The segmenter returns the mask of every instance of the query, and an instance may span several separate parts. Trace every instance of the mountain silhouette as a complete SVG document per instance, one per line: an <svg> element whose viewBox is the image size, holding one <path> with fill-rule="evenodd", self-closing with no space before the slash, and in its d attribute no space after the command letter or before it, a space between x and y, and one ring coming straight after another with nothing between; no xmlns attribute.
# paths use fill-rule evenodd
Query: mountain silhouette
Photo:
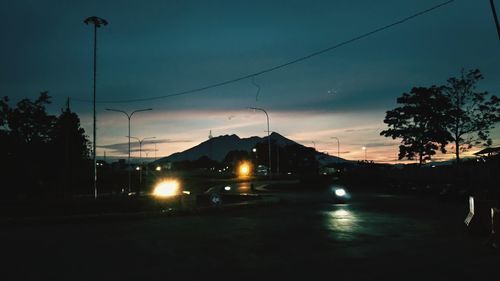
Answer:
<svg viewBox="0 0 500 281"><path fill-rule="evenodd" d="M213 160L222 161L229 151L238 150L250 151L259 143L268 141L267 137L260 137L254 136L247 138L241 138L234 134L230 135L224 135L216 137L213 137L193 147L181 152L174 153L168 156L156 160L155 163L176 162L188 160L191 161L197 160L201 157L206 156ZM323 166L332 163L338 163L349 162L346 160L335 156L331 156L317 151L316 158ZM282 147L293 144L302 145L283 136L273 131L270 136L271 141Z"/></svg>

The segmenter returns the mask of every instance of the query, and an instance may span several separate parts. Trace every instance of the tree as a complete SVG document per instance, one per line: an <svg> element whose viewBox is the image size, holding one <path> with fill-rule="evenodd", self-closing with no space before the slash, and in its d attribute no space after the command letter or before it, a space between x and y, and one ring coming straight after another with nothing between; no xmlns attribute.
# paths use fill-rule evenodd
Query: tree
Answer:
<svg viewBox="0 0 500 281"><path fill-rule="evenodd" d="M7 96L5 96L0 99L0 132L4 132L5 131L5 127L7 124L8 117L10 110L10 106L9 108L8 101L9 101Z"/></svg>
<svg viewBox="0 0 500 281"><path fill-rule="evenodd" d="M59 151L61 154L65 154L72 161L78 161L87 160L90 155L90 144L85 133L85 130L81 127L78 115L70 110L69 106L64 110L61 113L57 118L54 124L54 128L52 129L51 142L55 145L54 149Z"/></svg>
<svg viewBox="0 0 500 281"><path fill-rule="evenodd" d="M465 151L471 148L475 145L483 144L487 146L491 145L490 131L495 123L500 121L500 103L498 98L494 94L487 100L488 92L483 92L477 91L476 86L479 81L484 78L479 69L469 70L466 74L463 69L459 78L454 77L447 79L447 84L440 89L449 102L449 106L446 113L449 118L446 123L446 128L450 135L451 140L454 145L457 165L460 161L460 152Z"/></svg>
<svg viewBox="0 0 500 281"><path fill-rule="evenodd" d="M39 93L41 94L34 102L28 99L24 99L17 103L17 107L9 112L8 120L8 124L10 131L9 133L18 141L24 144L38 145L44 143L48 143L50 140L50 133L55 121L55 116L49 115L47 114L45 106L51 103L50 98L47 91Z"/></svg>
<svg viewBox="0 0 500 281"><path fill-rule="evenodd" d="M90 143L85 134L85 130L81 128L79 116L70 110L68 101L67 109L66 107L57 118L51 131L51 145L50 150L52 154L52 165L61 171L56 178L59 180L59 189L62 195L66 194L73 193L79 175L91 173L91 164L88 160L90 155ZM87 173L82 173L82 171L87 171Z"/></svg>
<svg viewBox="0 0 500 281"><path fill-rule="evenodd" d="M426 160L430 160L432 155L435 155L437 149L444 153L446 144L448 143L449 137L443 125L447 117L443 110L449 105L446 99L441 93L439 87L433 86L429 88L423 87L415 87L411 89L410 93L405 93L397 99L397 103L402 105L394 109L386 112L386 116L383 122L388 125L389 129L383 131L379 134L387 137L398 138L402 139L399 149L399 159L413 159L418 156L420 166Z"/></svg>
<svg viewBox="0 0 500 281"><path fill-rule="evenodd" d="M55 191L57 181L61 182L62 176L69 177L73 180L80 174L86 173L85 166L92 167L87 163L88 153L88 142L77 115L69 110L69 106L59 117L47 113L46 105L50 104L50 97L46 91L41 93L35 101L25 98L18 102L14 108L10 108L7 97L0 98L0 143L1 169L2 177L8 179L9 182L16 182L17 191L10 188L7 192L19 193L35 192L41 194L50 191ZM64 183L70 183L67 179Z"/></svg>
<svg viewBox="0 0 500 281"><path fill-rule="evenodd" d="M224 164L234 166L243 161L247 161L251 159L250 154L248 151L242 150L232 150L227 153L223 161Z"/></svg>

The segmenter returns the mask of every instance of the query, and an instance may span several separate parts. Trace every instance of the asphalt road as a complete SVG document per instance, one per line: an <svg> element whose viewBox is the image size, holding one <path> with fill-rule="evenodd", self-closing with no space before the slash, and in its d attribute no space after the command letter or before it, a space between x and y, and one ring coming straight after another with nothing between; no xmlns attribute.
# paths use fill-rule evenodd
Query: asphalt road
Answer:
<svg viewBox="0 0 500 281"><path fill-rule="evenodd" d="M223 210L201 214L163 217L122 219L114 221L68 221L64 223L34 223L27 225L3 225L0 232L1 255L2 255L0 280L183 280L201 277L213 279L270 278L293 278L306 277L311 280L326 278L336 280L500 280L500 252L484 244L484 237L470 235L463 224L467 211L463 205L426 198L354 193L350 204L338 205L329 202L324 191L276 193L283 201L278 204Z"/></svg>

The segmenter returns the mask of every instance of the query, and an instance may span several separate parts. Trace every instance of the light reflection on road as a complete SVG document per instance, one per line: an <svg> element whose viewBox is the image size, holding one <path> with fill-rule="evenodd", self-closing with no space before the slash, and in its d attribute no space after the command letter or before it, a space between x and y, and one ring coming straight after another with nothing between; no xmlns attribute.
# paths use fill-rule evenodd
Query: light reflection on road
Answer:
<svg viewBox="0 0 500 281"><path fill-rule="evenodd" d="M354 234L358 226L359 220L354 211L349 210L349 205L336 205L333 210L324 212L325 216L324 225L326 229L330 231L329 235L332 235L333 238L340 240L346 240L350 241L355 239Z"/></svg>

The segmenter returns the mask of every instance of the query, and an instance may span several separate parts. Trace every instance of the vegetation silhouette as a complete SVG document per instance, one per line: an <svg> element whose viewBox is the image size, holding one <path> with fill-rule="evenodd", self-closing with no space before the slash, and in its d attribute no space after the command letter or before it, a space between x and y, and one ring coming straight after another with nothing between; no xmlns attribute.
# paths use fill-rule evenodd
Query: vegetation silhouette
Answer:
<svg viewBox="0 0 500 281"><path fill-rule="evenodd" d="M66 108L62 110L59 116L49 115L46 110L46 106L51 103L49 93L45 91L40 93L39 97L33 101L27 98L21 100L11 109L8 97L3 97L0 101L0 155L2 160L0 169L4 179L15 179L8 181L12 184L3 185L2 195L19 197L34 196L67 196L81 190L87 183L85 179L86 171L90 172L91 164L89 160L89 142L84 130L80 125L79 117L71 111L68 104Z"/></svg>
<svg viewBox="0 0 500 281"><path fill-rule="evenodd" d="M396 100L401 106L387 112L384 121L390 128L381 132L383 136L402 139L399 149L399 159L407 158L411 160L418 155L420 165L426 160L430 160L438 148L442 153L446 153L446 146L451 143L454 150L457 166L460 162L460 152L481 144L485 146L491 146L490 131L500 119L500 102L497 96L478 91L477 83L484 78L477 68L466 72L463 69L459 78L452 77L447 80L447 84L441 86L423 87L415 87L409 93L405 93Z"/></svg>

